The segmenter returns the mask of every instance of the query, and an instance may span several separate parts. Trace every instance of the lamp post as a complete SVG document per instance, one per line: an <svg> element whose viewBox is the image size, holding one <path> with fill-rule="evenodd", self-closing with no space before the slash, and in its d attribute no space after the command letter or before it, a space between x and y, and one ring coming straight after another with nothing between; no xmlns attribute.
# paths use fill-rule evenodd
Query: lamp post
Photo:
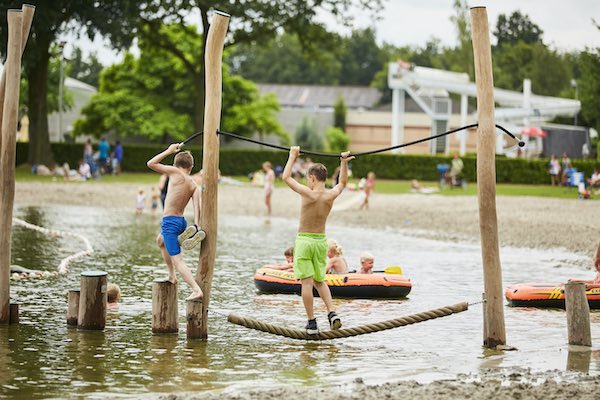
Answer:
<svg viewBox="0 0 600 400"><path fill-rule="evenodd" d="M60 60L59 75L59 100L58 98L59 106L58 114L59 124L59 142L63 142L63 122L62 118L63 108L63 97L64 75L64 70L63 66L64 56L64 47L66 44L65 40L59 43Z"/></svg>
<svg viewBox="0 0 600 400"><path fill-rule="evenodd" d="M578 87L577 82L575 79L571 79L571 88L572 86L575 90L575 99L578 100ZM576 126L578 121L578 111L577 111L574 116L574 126Z"/></svg>

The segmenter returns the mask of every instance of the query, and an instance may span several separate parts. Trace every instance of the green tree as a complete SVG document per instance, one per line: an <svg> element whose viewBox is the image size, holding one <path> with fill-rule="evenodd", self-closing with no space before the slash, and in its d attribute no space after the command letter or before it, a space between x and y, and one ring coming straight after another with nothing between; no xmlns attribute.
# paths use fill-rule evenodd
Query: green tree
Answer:
<svg viewBox="0 0 600 400"><path fill-rule="evenodd" d="M101 74L99 91L82 111L84 118L76 122L75 134L90 133L98 136L108 131L113 131L121 136L142 135L152 139L165 141L169 137L182 141L193 132L194 91L190 76L180 59L142 39L139 43L140 55L138 59L128 52L122 62L107 68ZM231 76L226 67L223 72L223 99L222 128L241 134L250 135L256 132L260 134L275 134L287 139L287 134L277 122L275 113L280 108L274 96L261 96L254 84L238 76ZM188 57L192 60L194 51L201 46L202 39L194 28L174 24L161 28L168 34L177 38L178 46L188 52Z"/></svg>
<svg viewBox="0 0 600 400"><path fill-rule="evenodd" d="M343 46L341 50L341 69L339 79L340 84L347 85L361 85L365 86L371 83L375 74L384 66L386 59L386 54L380 49L375 40L375 33L374 29L368 28L363 30L354 30L349 38L343 40Z"/></svg>
<svg viewBox="0 0 600 400"><path fill-rule="evenodd" d="M513 45L520 41L530 44L537 43L542 43L542 38L543 32L539 26L531 21L526 14L521 14L520 11L515 11L508 17L504 14L500 14L497 21L494 33L497 39L497 45L501 46L505 44L511 44Z"/></svg>
<svg viewBox="0 0 600 400"><path fill-rule="evenodd" d="M466 0L455 0L453 7L455 11L455 15L451 16L450 19L454 24L457 32L458 46L452 51L448 52L447 56L450 58L451 70L459 72L467 72L472 79L474 79L474 72L473 53L470 22L470 10Z"/></svg>
<svg viewBox="0 0 600 400"><path fill-rule="evenodd" d="M67 33L86 34L91 38L98 33L110 39L114 46L119 48L126 47L130 44L135 25L140 13L141 0L101 0L95 2L66 0L31 0L27 2L36 6L36 10L29 39L23 57L24 75L27 80L27 110L29 118L29 164L49 164L53 161L48 132L48 81L51 46L59 36ZM2 56L6 54L7 28L5 24L0 24L0 43ZM12 0L0 0L0 8L4 10L10 8L21 8L22 1Z"/></svg>
<svg viewBox="0 0 600 400"><path fill-rule="evenodd" d="M346 127L346 120L347 108L343 97L339 97L336 101L334 105L334 126L344 131Z"/></svg>
<svg viewBox="0 0 600 400"><path fill-rule="evenodd" d="M600 132L600 48L593 49L595 50L590 49L580 54L579 61L579 66L581 75L577 82L579 90L579 98L582 104L581 115L589 125L593 127Z"/></svg>
<svg viewBox="0 0 600 400"><path fill-rule="evenodd" d="M325 136L327 144L327 150L334 153L340 153L348 150L348 147L350 140L347 134L341 129L337 127L331 127L326 131Z"/></svg>
<svg viewBox="0 0 600 400"><path fill-rule="evenodd" d="M309 119L305 117L301 125L296 129L295 138L295 143L303 149L312 150L321 150L323 147L323 140L317 131L314 121L309 121Z"/></svg>
<svg viewBox="0 0 600 400"><path fill-rule="evenodd" d="M86 60L84 59L81 48L76 48L72 56L68 61L68 75L73 78L98 88L100 73L104 67L98 60L96 53L91 53Z"/></svg>

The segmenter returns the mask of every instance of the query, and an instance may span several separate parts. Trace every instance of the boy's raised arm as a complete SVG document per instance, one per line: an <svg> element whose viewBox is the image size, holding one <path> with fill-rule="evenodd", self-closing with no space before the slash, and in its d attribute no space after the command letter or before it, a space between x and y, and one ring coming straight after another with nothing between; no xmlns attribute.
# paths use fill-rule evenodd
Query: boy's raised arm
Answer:
<svg viewBox="0 0 600 400"><path fill-rule="evenodd" d="M147 162L147 166L154 171L160 173L164 174L168 174L176 170L175 167L161 164L161 161L169 155L177 153L180 149L179 148L180 144L171 144L166 150L158 154L151 159Z"/></svg>
<svg viewBox="0 0 600 400"><path fill-rule="evenodd" d="M290 188L296 192L301 194L310 190L307 187L299 183L293 178L291 173L293 164L294 164L300 152L300 146L294 146L290 148L289 158L282 174L282 179Z"/></svg>
<svg viewBox="0 0 600 400"><path fill-rule="evenodd" d="M341 193L347 184L348 178L348 162L354 159L354 156L350 156L350 152L342 152L340 159L340 175L338 184L331 190L337 195L341 194Z"/></svg>

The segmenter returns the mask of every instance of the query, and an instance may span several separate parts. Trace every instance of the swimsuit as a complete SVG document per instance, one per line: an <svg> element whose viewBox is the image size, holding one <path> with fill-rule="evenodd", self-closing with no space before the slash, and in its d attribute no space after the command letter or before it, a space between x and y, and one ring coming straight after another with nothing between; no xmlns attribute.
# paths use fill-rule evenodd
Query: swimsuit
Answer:
<svg viewBox="0 0 600 400"><path fill-rule="evenodd" d="M294 274L296 279L303 279L312 277L315 282L321 282L325 279L326 263L328 248L326 237L324 233L298 233L296 239L294 249Z"/></svg>
<svg viewBox="0 0 600 400"><path fill-rule="evenodd" d="M181 253L181 249L178 240L178 236L185 230L187 226L187 222L183 216L163 216L161 226L161 234L167 251L170 256L175 256Z"/></svg>

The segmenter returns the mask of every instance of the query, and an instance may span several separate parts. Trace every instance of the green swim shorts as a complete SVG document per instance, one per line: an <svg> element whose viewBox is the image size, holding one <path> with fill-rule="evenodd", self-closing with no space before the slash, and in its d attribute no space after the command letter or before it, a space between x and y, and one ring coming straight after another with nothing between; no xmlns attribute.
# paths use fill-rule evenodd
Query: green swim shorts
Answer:
<svg viewBox="0 0 600 400"><path fill-rule="evenodd" d="M294 249L294 272L296 279L303 279L312 277L317 282L321 282L325 279L326 263L328 248L327 242L325 234L313 233L298 233L296 239Z"/></svg>

